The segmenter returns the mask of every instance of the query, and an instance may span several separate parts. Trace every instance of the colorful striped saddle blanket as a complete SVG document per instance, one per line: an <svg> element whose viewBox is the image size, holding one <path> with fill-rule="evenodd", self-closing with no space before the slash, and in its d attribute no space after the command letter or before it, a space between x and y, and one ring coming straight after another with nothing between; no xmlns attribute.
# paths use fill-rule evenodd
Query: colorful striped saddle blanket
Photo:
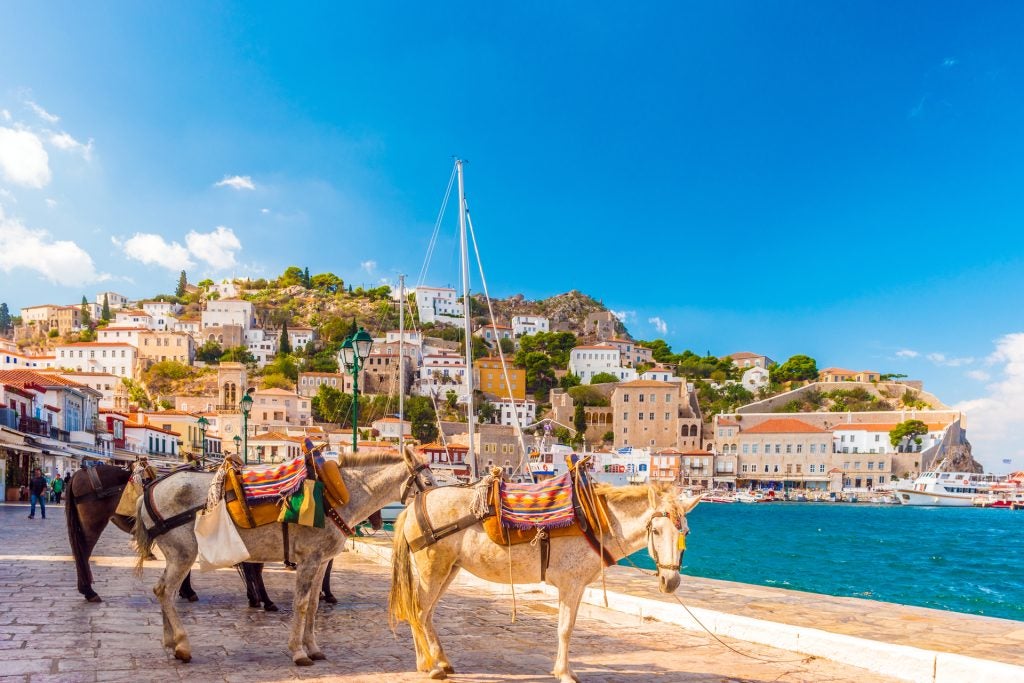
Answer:
<svg viewBox="0 0 1024 683"><path fill-rule="evenodd" d="M304 457L300 457L278 465L256 466L248 466L243 469L241 475L243 488L246 502L250 505L277 501L301 490L307 475Z"/></svg>
<svg viewBox="0 0 1024 683"><path fill-rule="evenodd" d="M571 474L567 472L561 476L533 484L502 482L499 491L500 511L498 515L504 527L514 529L525 530L537 528L552 529L567 527L575 522L572 494L572 483Z"/></svg>

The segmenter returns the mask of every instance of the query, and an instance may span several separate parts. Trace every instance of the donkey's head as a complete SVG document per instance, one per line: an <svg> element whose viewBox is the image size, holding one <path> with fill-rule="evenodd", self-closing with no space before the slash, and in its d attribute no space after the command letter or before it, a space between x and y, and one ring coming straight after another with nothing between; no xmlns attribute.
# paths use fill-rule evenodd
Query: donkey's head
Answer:
<svg viewBox="0 0 1024 683"><path fill-rule="evenodd" d="M670 486L662 487L650 486L648 496L651 515L647 523L647 543L649 553L656 566L660 591L664 593L674 593L680 582L680 571L686 536L689 532L686 516L699 502L699 496L679 500L677 488Z"/></svg>

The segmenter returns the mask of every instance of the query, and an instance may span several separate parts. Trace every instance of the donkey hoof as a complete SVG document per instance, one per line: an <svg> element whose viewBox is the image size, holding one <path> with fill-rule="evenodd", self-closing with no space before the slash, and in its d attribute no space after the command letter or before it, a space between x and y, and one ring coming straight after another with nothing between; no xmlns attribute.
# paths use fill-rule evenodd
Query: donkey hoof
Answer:
<svg viewBox="0 0 1024 683"><path fill-rule="evenodd" d="M434 667L429 673L429 678L436 680L442 680L447 678L447 674L443 668L438 667Z"/></svg>
<svg viewBox="0 0 1024 683"><path fill-rule="evenodd" d="M99 595L94 593L90 596L86 597L87 602L94 603L101 603L102 599Z"/></svg>
<svg viewBox="0 0 1024 683"><path fill-rule="evenodd" d="M188 648L176 647L174 653L175 658L179 660L184 663L189 663L191 660L191 654Z"/></svg>
<svg viewBox="0 0 1024 683"><path fill-rule="evenodd" d="M323 598L325 602L332 604L338 604L338 599L332 594L325 594Z"/></svg>
<svg viewBox="0 0 1024 683"><path fill-rule="evenodd" d="M259 601L254 600L250 600L248 603L249 608L258 608L261 606L260 605Z"/></svg>
<svg viewBox="0 0 1024 683"><path fill-rule="evenodd" d="M448 674L454 674L455 672L454 667L449 664L443 667L443 671Z"/></svg>
<svg viewBox="0 0 1024 683"><path fill-rule="evenodd" d="M271 602L264 605L264 610L267 612L276 612L280 610L277 605Z"/></svg>
<svg viewBox="0 0 1024 683"><path fill-rule="evenodd" d="M197 602L199 599L197 594L195 593L192 593L186 597L189 602Z"/></svg>
<svg viewBox="0 0 1024 683"><path fill-rule="evenodd" d="M298 666L309 666L313 665L313 660L309 657L304 655L294 659L294 664Z"/></svg>
<svg viewBox="0 0 1024 683"><path fill-rule="evenodd" d="M312 652L308 654L312 660L316 661L327 660L326 655L321 652Z"/></svg>

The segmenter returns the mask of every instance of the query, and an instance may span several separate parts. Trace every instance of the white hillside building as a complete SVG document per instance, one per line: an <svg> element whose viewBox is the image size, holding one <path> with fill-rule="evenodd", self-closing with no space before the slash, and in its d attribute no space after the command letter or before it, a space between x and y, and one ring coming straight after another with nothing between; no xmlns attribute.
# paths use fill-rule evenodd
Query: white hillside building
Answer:
<svg viewBox="0 0 1024 683"><path fill-rule="evenodd" d="M543 316L513 316L511 320L511 325L514 337L517 338L527 335L533 335L542 332L546 333L550 331L549 319Z"/></svg>
<svg viewBox="0 0 1024 683"><path fill-rule="evenodd" d="M435 396L442 401L450 390L455 391L461 401L465 401L468 395L468 387L465 361L461 354L453 352L441 352L431 355L424 355L419 371L419 375L414 391L421 396Z"/></svg>
<svg viewBox="0 0 1024 683"><path fill-rule="evenodd" d="M127 343L117 343L85 342L59 345L55 347L55 366L79 372L100 373L107 373L123 377L134 378L138 349Z"/></svg>
<svg viewBox="0 0 1024 683"><path fill-rule="evenodd" d="M430 323L461 324L464 314L464 307L455 290L451 288L419 287L415 291L416 301L420 322L425 324Z"/></svg>
<svg viewBox="0 0 1024 683"><path fill-rule="evenodd" d="M202 328L223 326L234 325L240 326L245 330L249 330L255 327L254 307L251 302L239 299L208 300L206 310L202 312Z"/></svg>
<svg viewBox="0 0 1024 683"><path fill-rule="evenodd" d="M621 367L621 357L619 349L610 345L586 345L576 347L571 350L568 370L580 378L582 384L589 384L593 376L600 373L608 373L613 375L621 381L631 381L637 379L636 369Z"/></svg>

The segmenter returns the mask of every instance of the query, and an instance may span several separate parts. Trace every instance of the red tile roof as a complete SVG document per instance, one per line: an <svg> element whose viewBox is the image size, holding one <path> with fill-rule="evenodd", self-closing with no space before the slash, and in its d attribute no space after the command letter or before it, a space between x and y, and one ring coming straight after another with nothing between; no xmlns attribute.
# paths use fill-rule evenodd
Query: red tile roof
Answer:
<svg viewBox="0 0 1024 683"><path fill-rule="evenodd" d="M825 434L830 433L826 430L821 429L801 420L792 418L778 418L767 420L760 424L753 427L743 429L743 434L774 434L797 433L806 433Z"/></svg>

